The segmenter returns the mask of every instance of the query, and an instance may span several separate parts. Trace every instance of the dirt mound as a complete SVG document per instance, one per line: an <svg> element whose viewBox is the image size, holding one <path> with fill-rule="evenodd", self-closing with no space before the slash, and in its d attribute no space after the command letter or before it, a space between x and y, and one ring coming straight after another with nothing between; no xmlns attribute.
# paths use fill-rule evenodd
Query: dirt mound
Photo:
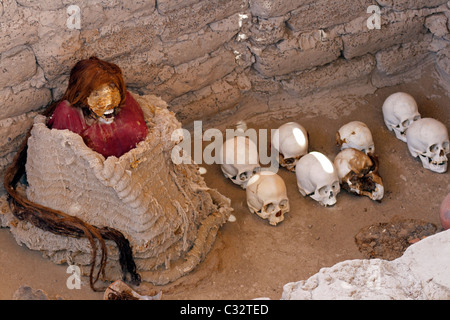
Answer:
<svg viewBox="0 0 450 320"><path fill-rule="evenodd" d="M406 249L412 244L417 242L426 237L435 234L438 230L435 224L424 221L413 219L402 219L398 218L386 223L379 223L361 229L355 237L356 243L360 251L368 258L378 258L388 260L393 260L401 256Z"/></svg>

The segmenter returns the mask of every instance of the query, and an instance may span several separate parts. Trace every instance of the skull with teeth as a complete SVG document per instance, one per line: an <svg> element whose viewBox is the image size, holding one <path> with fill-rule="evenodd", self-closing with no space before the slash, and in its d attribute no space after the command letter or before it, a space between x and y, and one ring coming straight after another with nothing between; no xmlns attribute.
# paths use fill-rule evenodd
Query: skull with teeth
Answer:
<svg viewBox="0 0 450 320"><path fill-rule="evenodd" d="M278 175L270 171L262 171L262 172L255 174L249 181L246 188L247 204L250 212L255 213L263 219L267 219L271 225L276 225L284 220L284 214L290 211L289 203L286 186L282 178Z"/></svg>
<svg viewBox="0 0 450 320"><path fill-rule="evenodd" d="M385 124L390 131L394 131L397 138L406 143L406 132L410 125L415 121L421 118L421 116L418 111L418 107L416 102L412 96L406 93L402 92L398 92L389 96L384 102L382 108L383 115Z"/></svg>
<svg viewBox="0 0 450 320"><path fill-rule="evenodd" d="M336 134L336 140L337 144L342 150L348 148L352 148L363 151L366 154L374 154L375 148L371 132L367 125L360 121L353 121L346 124L340 128Z"/></svg>
<svg viewBox="0 0 450 320"><path fill-rule="evenodd" d="M252 176L260 170L259 157L256 144L252 140L245 136L236 136L225 141L222 148L220 157L221 161L221 169L226 178L230 179L235 184L240 186L245 189L248 181Z"/></svg>
<svg viewBox="0 0 450 320"><path fill-rule="evenodd" d="M431 118L423 118L413 123L406 133L408 149L413 157L419 157L422 163L423 167L437 173L445 173L447 170L448 160L447 156L450 152L450 147L448 131L445 125L439 121Z"/></svg>
<svg viewBox="0 0 450 320"><path fill-rule="evenodd" d="M309 196L324 206L333 206L337 201L336 196L340 191L340 187L338 175L333 163L324 154L317 152L311 152L299 159L296 168L296 173L297 183L300 193L304 196Z"/></svg>
<svg viewBox="0 0 450 320"><path fill-rule="evenodd" d="M279 162L282 167L284 167L290 171L295 171L295 166L299 159L308 152L308 134L304 127L297 123L293 122L288 122L279 127L275 132L272 138L272 146L279 152Z"/></svg>
<svg viewBox="0 0 450 320"><path fill-rule="evenodd" d="M378 168L376 159L367 155L361 151L353 148L348 148L341 151L336 157L334 161L334 164L337 171L340 183L343 189L355 194L366 196L373 200L381 200L384 195L384 188L382 180L378 173Z"/></svg>
<svg viewBox="0 0 450 320"><path fill-rule="evenodd" d="M87 97L87 102L90 109L93 113L98 118L100 122L108 124L112 123L114 120L114 114L115 110L120 104L122 98L119 89L113 84L103 84L99 89L93 90L91 94Z"/></svg>

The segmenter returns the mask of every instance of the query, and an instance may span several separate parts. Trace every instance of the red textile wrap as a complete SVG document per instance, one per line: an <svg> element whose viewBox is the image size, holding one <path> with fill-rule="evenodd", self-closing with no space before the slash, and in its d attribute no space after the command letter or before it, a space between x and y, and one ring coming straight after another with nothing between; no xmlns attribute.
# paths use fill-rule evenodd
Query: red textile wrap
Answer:
<svg viewBox="0 0 450 320"><path fill-rule="evenodd" d="M87 146L106 157L113 156L119 157L135 147L140 142L146 138L148 131L145 121L143 112L136 100L127 91L126 102L115 116L112 123L108 124L97 122L89 126L87 125L82 112L79 108L71 106L68 101L63 101L59 103L50 119L48 123L49 127L53 129L67 129L80 135L83 139Z"/></svg>
<svg viewBox="0 0 450 320"><path fill-rule="evenodd" d="M75 108L66 100L59 103L50 119L48 124L50 128L59 129L61 130L66 129L81 135L84 130L88 127L85 122L82 110L78 108Z"/></svg>

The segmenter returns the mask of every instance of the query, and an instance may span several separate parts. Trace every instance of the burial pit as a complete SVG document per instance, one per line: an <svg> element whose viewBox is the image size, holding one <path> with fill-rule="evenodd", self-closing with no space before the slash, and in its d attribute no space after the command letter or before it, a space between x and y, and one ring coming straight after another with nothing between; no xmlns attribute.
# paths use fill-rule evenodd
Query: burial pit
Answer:
<svg viewBox="0 0 450 320"><path fill-rule="evenodd" d="M136 3L121 1L78 1L72 5L56 0L35 2L14 0L0 4L1 45L0 72L0 169L2 176L13 161L30 128L44 130L40 113L64 94L72 67L79 61L94 56L120 66L128 91L140 99L151 99L168 118L156 117L148 128L157 128L153 141L161 142L151 150L160 150L153 158L147 153L143 162L138 162L141 150L127 154L127 166L147 165L152 174L139 173L139 177L158 177L158 189L166 184L160 177L172 177L182 171L171 160L171 133L178 128L184 129L191 160L185 184L194 178L197 190L191 184L188 195L172 181L165 181L172 197L156 192L155 201L189 199L189 195L214 190L217 218L210 226L212 238L197 257L189 256L203 221L210 221L200 214L195 221L183 214L172 231L181 245L171 253L159 246L162 255L150 269L170 270L185 260L194 259L189 268L161 281L149 275L135 290L142 294L162 293L162 299L250 299L264 297L272 299L360 299L369 298L410 299L448 299L450 295L450 278L423 267L428 260L445 269L448 260L430 247L448 252L450 237L440 218L441 205L450 192L449 170L438 173L423 167L421 160L412 156L406 143L386 126L382 108L386 98L397 92L407 93L416 101L421 118L438 119L448 131L450 124L450 2L441 0L378 1L360 0L350 2L295 0L286 1L240 0L149 1ZM318 151L333 161L340 151L335 135L342 126L353 121L363 122L370 130L385 194L380 201L357 195L342 187L333 205L325 206L299 191L295 172L280 166L276 171L285 184L289 207L282 220L273 224L248 209L246 189L226 178L220 164L207 161L215 141L205 133L220 132L225 140L227 130L252 129L258 133L258 148L266 147L271 151L270 132L289 122L297 122L307 131L308 152ZM22 285L43 290L51 297L60 296L67 299L104 299L104 292L94 292L89 285L89 245L58 242L44 234L29 243L24 241L32 228L14 218L8 205L6 190L2 189L2 205L0 215L0 299L11 299ZM69 264L85 266L80 289L74 290L67 286ZM74 212L73 191L56 196L60 208ZM418 290L398 291L388 285L393 281L404 281L405 285ZM381 293L367 283L375 274L386 289ZM325 273L325 290L309 290ZM95 224L115 226L105 213ZM132 241L139 259L149 253ZM22 187L34 201L40 201L27 186L22 179ZM129 218L131 222L121 224L140 230L139 221ZM115 268L104 285L121 277ZM84 253L67 259L66 248ZM74 161L66 159L54 163L70 166ZM345 274L346 269L362 281L358 282ZM52 160L50 144L44 153ZM91 164L99 159L86 157L86 162ZM118 253L111 244L111 257ZM389 275L372 270L390 270ZM143 190L153 185L142 182ZM432 277L435 282L418 281ZM86 179L82 189L90 188ZM38 164L44 170L45 160ZM414 276L401 278L406 273Z"/></svg>

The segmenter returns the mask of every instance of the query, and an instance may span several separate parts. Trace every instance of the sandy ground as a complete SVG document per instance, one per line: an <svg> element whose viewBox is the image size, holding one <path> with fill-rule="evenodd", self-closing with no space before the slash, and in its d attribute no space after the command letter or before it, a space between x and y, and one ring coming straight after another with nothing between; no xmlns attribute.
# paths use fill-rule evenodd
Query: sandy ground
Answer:
<svg viewBox="0 0 450 320"><path fill-rule="evenodd" d="M385 127L380 107L388 95L397 91L409 92L417 99L421 116L439 118L449 129L450 125L449 98L441 87L437 86L431 75L410 83L379 90L363 98L342 93L335 105L330 104L330 98L320 97L315 100L322 106L312 113L310 106L301 109L291 97L277 97L293 107L287 112L275 112L252 118L241 116L251 128L275 128L288 121L297 121L307 129L310 135L310 149L322 152L332 159L339 151L335 143L335 132L345 123L355 120L364 121L372 131L386 193L381 203L373 201L366 197L358 197L341 190L336 206L324 208L311 199L301 196L296 186L295 174L280 168L279 173L287 185L291 211L285 217L285 221L274 227L247 210L245 191L224 178L218 166L204 166L208 169L205 179L209 186L217 189L232 200L236 221L228 223L221 228L213 248L204 261L190 274L162 288L143 284L138 290L144 294L161 290L163 299L250 299L262 297L280 300L284 284L309 278L323 267L329 267L343 260L365 258L355 243L355 235L363 228L373 224L390 222L396 219L417 219L435 224L440 229L439 214L440 203L450 191L450 173L439 174L423 169L420 162L410 156L406 144L395 138L394 134ZM59 295L65 299L103 299L103 293L91 292L87 278L83 278L81 289L68 290L66 283L68 277L67 266L56 265L42 257L40 253L18 246L8 229L0 229L0 299L11 299L15 291L22 285L44 290L51 298ZM266 110L271 101L267 99L250 98L245 101L248 116L250 110ZM330 110L339 110L337 115Z"/></svg>

